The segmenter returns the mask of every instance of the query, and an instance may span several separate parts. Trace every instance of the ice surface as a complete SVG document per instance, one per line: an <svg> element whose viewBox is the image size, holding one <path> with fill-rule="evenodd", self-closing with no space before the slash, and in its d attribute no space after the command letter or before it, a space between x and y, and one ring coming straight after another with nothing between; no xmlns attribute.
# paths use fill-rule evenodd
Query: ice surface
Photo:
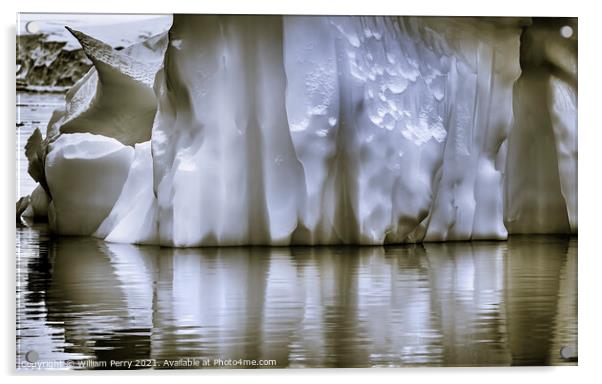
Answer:
<svg viewBox="0 0 602 384"><path fill-rule="evenodd" d="M134 148L119 143L116 139L88 133L62 134L57 140L50 144L45 166L46 177L50 191L51 201L48 208L49 212L49 222L52 230L61 234L76 235L91 235L111 211L117 201L128 175L129 169L134 157Z"/></svg>
<svg viewBox="0 0 602 384"><path fill-rule="evenodd" d="M157 233L157 212L153 189L152 159L150 141L135 145L134 159L130 166L127 178L120 194L110 213L95 232L94 236L114 242L153 243Z"/></svg>
<svg viewBox="0 0 602 384"><path fill-rule="evenodd" d="M164 50L167 43L167 35L163 34L151 38L145 42L133 46L122 51L116 51L110 46L77 31L70 30L80 41L86 53L95 67L68 92L65 110L56 112L49 126L50 131L64 133L87 132L114 138L127 145L150 140L152 123L156 112L156 98L152 88L155 74L162 63Z"/></svg>
<svg viewBox="0 0 602 384"><path fill-rule="evenodd" d="M506 193L507 206L506 213L507 226L513 233L577 233L577 36L563 37L559 31L565 26L571 26L573 31L577 30L575 20L543 20L536 21L522 36L521 60L522 74L514 87L514 97L515 125L509 135Z"/></svg>
<svg viewBox="0 0 602 384"><path fill-rule="evenodd" d="M24 217L39 218L47 218L48 214L48 196L43 187L39 183L31 194L28 208L23 214Z"/></svg>
<svg viewBox="0 0 602 384"><path fill-rule="evenodd" d="M561 25L526 19L175 15L170 32L119 52L93 38L73 32L96 67L69 92L65 109L54 114L44 142L33 137L32 147L46 149L45 176L50 194L49 215L57 233L91 234L113 242L157 243L167 246L329 244L370 244L479 239L505 239L509 232L577 232L576 149L577 125L576 36L565 38L560 33ZM32 155L34 169L45 162Z"/></svg>

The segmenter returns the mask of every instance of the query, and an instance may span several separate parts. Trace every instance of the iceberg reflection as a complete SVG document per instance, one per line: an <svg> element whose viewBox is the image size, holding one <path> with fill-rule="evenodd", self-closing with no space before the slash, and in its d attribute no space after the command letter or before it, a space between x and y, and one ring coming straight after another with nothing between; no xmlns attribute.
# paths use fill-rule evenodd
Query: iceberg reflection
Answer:
<svg viewBox="0 0 602 384"><path fill-rule="evenodd" d="M25 247L24 242L32 242L37 229L20 230L21 252L33 254L22 258L28 273L19 294L25 304L18 308L18 359L33 348L45 359L176 359L183 358L218 359L276 359L278 366L301 367L345 367L435 365L505 365L562 364L558 351L563 346L577 347L576 238L545 236L513 237L507 242L435 243L389 247L333 247L172 249L107 243L89 238L51 238L41 247ZM35 254L48 259L45 276L32 266ZM44 316L30 309L44 306ZM31 283L43 279L47 285ZM47 256L38 250L48 247Z"/></svg>

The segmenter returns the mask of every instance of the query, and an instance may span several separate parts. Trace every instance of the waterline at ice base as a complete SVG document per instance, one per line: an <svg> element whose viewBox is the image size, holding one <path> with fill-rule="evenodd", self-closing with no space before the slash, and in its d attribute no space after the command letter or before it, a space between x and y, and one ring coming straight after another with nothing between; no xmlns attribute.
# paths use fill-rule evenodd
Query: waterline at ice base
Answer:
<svg viewBox="0 0 602 384"><path fill-rule="evenodd" d="M389 244L453 240L506 239L509 234L542 233L577 234L577 19L509 18L264 16L174 15L170 31L119 51L78 31L72 30L94 67L67 92L65 106L55 111L45 133L36 130L25 147L30 173L39 186L16 205L19 219L47 220L56 234L94 236L108 241L181 247L252 245Z"/></svg>

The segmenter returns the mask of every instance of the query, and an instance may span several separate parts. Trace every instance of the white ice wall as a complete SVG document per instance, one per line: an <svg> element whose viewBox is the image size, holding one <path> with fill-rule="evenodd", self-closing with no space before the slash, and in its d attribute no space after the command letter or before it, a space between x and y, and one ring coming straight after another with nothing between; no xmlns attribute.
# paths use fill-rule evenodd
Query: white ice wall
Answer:
<svg viewBox="0 0 602 384"><path fill-rule="evenodd" d="M122 170L123 180L110 179L118 194L110 212L98 211L92 202L88 211L106 218L88 233L112 241L154 243L175 246L270 244L378 244L437 240L504 239L509 232L577 232L576 196L576 36L567 39L559 35L558 26L522 19L389 17L337 17L176 15L170 33L119 53L77 34L98 68L74 87L64 112L59 112L49 128L51 146L47 159L60 158L61 139L81 130L115 139L132 157ZM70 188L84 182L84 176L54 177L45 166L55 217L67 223L71 218L65 198ZM144 117L149 105L157 110L152 124ZM56 227L60 233L70 233L68 224ZM86 179L98 184L101 179L87 173ZM154 82L148 80L148 72L155 73ZM109 104L102 98L111 95Z"/></svg>
<svg viewBox="0 0 602 384"><path fill-rule="evenodd" d="M175 16L174 25L170 31L170 43L166 51L164 68L157 76L156 88L159 106L152 137L154 173L159 210L159 237L162 244L180 246L254 244L287 244L299 221L305 194L302 166L296 157L289 131L284 103L286 82L283 63L281 17L209 16Z"/></svg>
<svg viewBox="0 0 602 384"><path fill-rule="evenodd" d="M285 50L287 77L287 109L297 156L305 166L310 203L307 211L311 242L324 228L333 227L337 238L345 242L371 243L482 238L505 238L507 233L503 223L503 165L496 163L497 157L505 157L505 147L501 147L512 121L512 86L521 71L518 66L519 28L517 19L500 24L470 19L359 17L285 17ZM315 211L322 215L315 225Z"/></svg>

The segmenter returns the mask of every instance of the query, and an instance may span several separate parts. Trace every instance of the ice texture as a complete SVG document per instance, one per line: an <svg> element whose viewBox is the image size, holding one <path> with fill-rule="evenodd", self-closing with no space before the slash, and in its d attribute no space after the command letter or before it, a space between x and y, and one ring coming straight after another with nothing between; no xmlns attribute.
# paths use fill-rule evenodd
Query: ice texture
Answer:
<svg viewBox="0 0 602 384"><path fill-rule="evenodd" d="M49 204L48 210L50 227L54 231L61 234L76 235L91 235L110 212L118 199L128 174L129 169L134 157L134 149L128 146L124 146L115 139L88 133L62 134L57 140L50 144L45 166L46 176L52 199Z"/></svg>
<svg viewBox="0 0 602 384"><path fill-rule="evenodd" d="M88 234L114 242L161 244L165 246L371 244L506 238L509 233L577 233L577 105L576 34L565 38L559 30L567 24L576 31L574 20L504 19L479 18L175 15L169 32L121 51L73 30L95 67L70 90L64 110L55 112L45 139L37 136L30 139L30 172L49 194L48 213L54 230L63 234Z"/></svg>
<svg viewBox="0 0 602 384"><path fill-rule="evenodd" d="M576 22L572 20L561 22L543 19L526 29L522 37L521 56L522 75L514 87L514 100L515 124L509 135L508 148L506 195L507 204L506 224L512 233L577 233L577 55ZM558 32L567 25L575 34L568 38Z"/></svg>
<svg viewBox="0 0 602 384"><path fill-rule="evenodd" d="M114 138L127 145L150 140L152 123L156 112L156 98L152 88L155 75L163 60L163 53L167 40L166 34L159 35L122 51L116 51L112 47L82 33L77 31L70 30L81 43L85 52L93 63L95 70L91 71L72 88L67 95L67 102L65 111L58 111L50 123L53 130L62 133L92 133Z"/></svg>
<svg viewBox="0 0 602 384"><path fill-rule="evenodd" d="M108 241L126 243L130 242L137 243L154 243L157 231L157 213L156 202L152 186L152 161L150 141L135 145L134 159L129 166L128 174L120 194L110 213L103 221L93 235Z"/></svg>

